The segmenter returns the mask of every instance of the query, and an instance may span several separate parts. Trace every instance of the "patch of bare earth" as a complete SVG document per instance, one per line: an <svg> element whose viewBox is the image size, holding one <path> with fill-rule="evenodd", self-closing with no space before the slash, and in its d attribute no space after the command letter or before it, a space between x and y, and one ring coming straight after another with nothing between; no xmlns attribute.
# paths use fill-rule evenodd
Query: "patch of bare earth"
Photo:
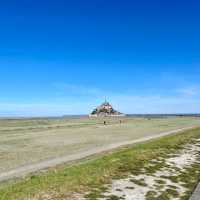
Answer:
<svg viewBox="0 0 200 200"><path fill-rule="evenodd" d="M200 147L199 140L195 140L192 144L187 145L181 150L176 154L172 154L165 158L155 159L150 162L148 166L143 169L143 173L139 175L131 175L124 179L117 180L113 180L111 184L106 187L108 187L107 191L103 193L101 198L98 200L108 200L112 199L117 200L117 199L132 200L144 200L154 198L158 198L159 200L160 195L166 194L170 193L173 200L179 200L182 198L183 194L187 192L188 188L186 188L183 182L174 181L172 177L178 177L194 164L199 164L200 152ZM148 170L149 168L153 169L155 165L156 170L152 172ZM156 167L159 163L161 167L157 169Z"/></svg>

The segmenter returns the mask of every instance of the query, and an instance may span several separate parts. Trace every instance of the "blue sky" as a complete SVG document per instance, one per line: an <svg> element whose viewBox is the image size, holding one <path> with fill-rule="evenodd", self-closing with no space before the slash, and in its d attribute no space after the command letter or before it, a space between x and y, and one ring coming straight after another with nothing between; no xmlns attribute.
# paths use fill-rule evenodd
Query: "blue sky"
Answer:
<svg viewBox="0 0 200 200"><path fill-rule="evenodd" d="M126 113L200 113L200 42L199 38L200 32L200 2L196 0L187 1L171 0L143 0L139 1L129 0L120 1L116 0L87 0L83 1L79 0L69 1L65 0L51 0L47 1L31 0L9 0L0 2L0 116L39 116L73 114L86 114L97 105L103 101L105 97L119 110Z"/></svg>

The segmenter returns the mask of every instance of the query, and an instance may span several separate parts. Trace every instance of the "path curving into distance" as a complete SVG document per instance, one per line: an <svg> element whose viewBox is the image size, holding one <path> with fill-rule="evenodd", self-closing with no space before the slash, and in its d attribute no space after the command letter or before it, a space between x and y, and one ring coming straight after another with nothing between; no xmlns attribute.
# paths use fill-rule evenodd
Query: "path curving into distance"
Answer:
<svg viewBox="0 0 200 200"><path fill-rule="evenodd" d="M145 137L138 139L127 141L119 143L115 143L102 147L97 147L93 149L81 152L76 154L59 157L42 161L38 163L29 165L26 165L6 172L0 173L0 182L9 180L15 178L19 178L27 175L31 173L50 168L50 167L54 167L60 164L67 163L73 161L79 160L93 155L111 150L122 146L140 143L150 140L173 134L187 130L191 129L196 127L185 127L187 128L183 128L170 131L164 132L151 136Z"/></svg>

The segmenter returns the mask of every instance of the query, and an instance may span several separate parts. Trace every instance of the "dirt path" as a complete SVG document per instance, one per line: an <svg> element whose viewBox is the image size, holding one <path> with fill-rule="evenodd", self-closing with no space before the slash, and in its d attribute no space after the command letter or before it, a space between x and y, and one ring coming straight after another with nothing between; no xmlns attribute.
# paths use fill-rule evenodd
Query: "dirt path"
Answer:
<svg viewBox="0 0 200 200"><path fill-rule="evenodd" d="M183 128L165 132L163 132L159 134L153 136L145 137L138 139L124 142L111 144L106 146L98 147L90 150L75 154L56 158L43 161L35 164L23 166L0 174L0 182L8 180L14 178L19 178L29 174L30 173L49 168L49 167L53 167L60 164L78 160L83 158L97 154L102 152L111 150L118 147L131 144L143 142L153 139L172 134L186 130L194 128L195 127L186 127L188 128Z"/></svg>
<svg viewBox="0 0 200 200"><path fill-rule="evenodd" d="M199 200L200 198L200 183L199 183L194 192L189 200Z"/></svg>

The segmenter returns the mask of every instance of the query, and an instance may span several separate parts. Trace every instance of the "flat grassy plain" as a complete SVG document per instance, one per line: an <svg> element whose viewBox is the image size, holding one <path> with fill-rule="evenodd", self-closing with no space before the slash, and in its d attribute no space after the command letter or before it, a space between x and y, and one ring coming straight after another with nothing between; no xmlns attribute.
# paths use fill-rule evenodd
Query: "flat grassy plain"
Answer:
<svg viewBox="0 0 200 200"><path fill-rule="evenodd" d="M131 145L114 150L104 155L81 161L77 164L70 166L63 165L50 169L46 172L28 176L21 180L17 180L16 182L2 183L0 187L0 200L78 200L82 198L82 194L84 194L85 198L91 200L98 199L106 189L105 185L110 183L114 179L118 179L123 178L131 174L137 174L141 173L141 169L152 160L161 156L164 157L176 152L181 149L183 145L190 143L195 139L200 139L200 128L195 129L167 136L140 144ZM167 126L166 122L172 125L168 128L171 129L177 128L177 123L181 127L190 125L198 125L198 119L173 118L175 119L159 119L149 120L144 122L144 119L127 119L126 126L130 125L134 122L135 124L139 123L142 126L147 123L149 127L163 127ZM186 184L188 191L184 195L182 199L187 200L200 178L200 169L199 165L195 165L179 178L182 183ZM159 197L159 200L166 200L173 199L173 195L175 195L172 190L171 193L165 193ZM150 200L155 200L150 194L147 199ZM164 130L159 128L158 132ZM114 122L111 127L115 127ZM149 173L153 169L149 168ZM111 198L113 200L117 199L115 197ZM150 126L151 123L156 124Z"/></svg>
<svg viewBox="0 0 200 200"><path fill-rule="evenodd" d="M157 134L162 132L185 127L200 125L200 118L190 117L173 117L171 118L156 118L151 120L142 118L123 118L121 125L119 122L120 119L116 118L106 118L107 124L105 127L103 124L104 119L94 119L84 118L76 119L60 118L38 119L0 119L0 173L8 171L22 166L40 162L41 161L51 159L62 156L71 155L86 151L92 150L98 147L105 147L111 144L132 140Z"/></svg>

